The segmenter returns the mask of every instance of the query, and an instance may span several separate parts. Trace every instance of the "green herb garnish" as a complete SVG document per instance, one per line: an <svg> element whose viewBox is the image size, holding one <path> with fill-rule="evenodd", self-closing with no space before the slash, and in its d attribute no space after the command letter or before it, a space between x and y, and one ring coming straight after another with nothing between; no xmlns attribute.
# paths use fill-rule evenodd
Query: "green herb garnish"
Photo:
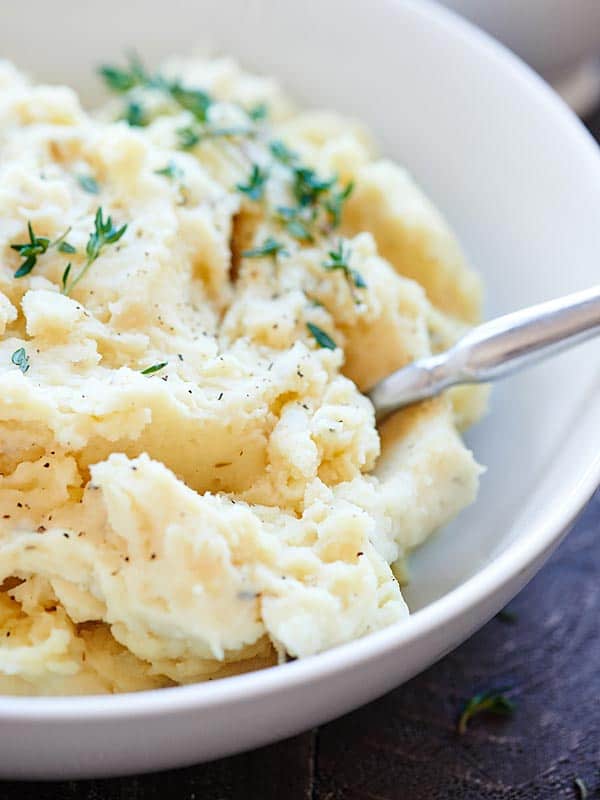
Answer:
<svg viewBox="0 0 600 800"><path fill-rule="evenodd" d="M69 262L66 267L63 273L61 280L61 290L63 294L66 293L68 283L68 279L72 266L71 262Z"/></svg>
<svg viewBox="0 0 600 800"><path fill-rule="evenodd" d="M262 168L256 164L253 164L249 178L245 184L237 184L236 187L239 191L245 194L252 200L257 201L262 198L268 177L268 170Z"/></svg>
<svg viewBox="0 0 600 800"><path fill-rule="evenodd" d="M218 128L198 128L190 126L177 129L176 133L179 139L178 145L183 149L191 149L201 142L205 140L217 138L231 138L243 136L250 136L254 133L249 129L241 126Z"/></svg>
<svg viewBox="0 0 600 800"><path fill-rule="evenodd" d="M168 362L161 362L148 367L140 371L142 375L150 375L155 373L161 370L168 365Z"/></svg>
<svg viewBox="0 0 600 800"><path fill-rule="evenodd" d="M200 141L200 136L198 130L190 126L186 126L178 129L176 132L178 139L178 146L183 149L191 149L197 145Z"/></svg>
<svg viewBox="0 0 600 800"><path fill-rule="evenodd" d="M62 282L63 286L62 290L64 294L69 294L73 289L83 278L91 266L98 258L106 246L115 243L121 239L127 228L126 224L117 229L113 225L112 219L109 215L105 221L103 218L103 211L101 207L98 207L95 217L94 224L94 230L90 235L86 247L86 261L83 267L75 278L68 285L67 281L71 270L68 264L62 277Z"/></svg>
<svg viewBox="0 0 600 800"><path fill-rule="evenodd" d="M152 79L146 72L140 60L136 56L129 58L129 69L123 69L108 65L104 65L100 67L99 72L103 78L109 89L116 92L125 93L137 86L147 86L152 83Z"/></svg>
<svg viewBox="0 0 600 800"><path fill-rule="evenodd" d="M71 254L76 252L76 248L65 240L71 230L70 226L60 237L50 244L50 247L56 246L57 250L62 253L66 253Z"/></svg>
<svg viewBox="0 0 600 800"><path fill-rule="evenodd" d="M25 348L21 347L14 352L11 356L11 362L20 369L23 374L27 373L30 367L29 360Z"/></svg>
<svg viewBox="0 0 600 800"><path fill-rule="evenodd" d="M481 713L487 713L507 716L513 713L516 707L515 703L507 698L504 693L509 687L497 690L488 690L475 695L465 704L458 721L457 728L458 733L462 735L466 732L470 720L475 716Z"/></svg>
<svg viewBox="0 0 600 800"><path fill-rule="evenodd" d="M589 794L587 786L583 779L576 777L574 780L574 784L578 792L579 800L587 800Z"/></svg>
<svg viewBox="0 0 600 800"><path fill-rule="evenodd" d="M99 186L96 180L92 176L86 175L80 175L76 178L81 188L88 193L96 195L100 192Z"/></svg>
<svg viewBox="0 0 600 800"><path fill-rule="evenodd" d="M340 270L344 273L348 280L352 281L356 288L366 288L367 285L362 276L358 271L351 268L349 264L351 253L350 249L345 250L342 239L338 244L337 250L328 252L329 257L329 261L323 262L322 267L328 271Z"/></svg>
<svg viewBox="0 0 600 800"><path fill-rule="evenodd" d="M45 237L38 237L34 232L30 222L28 222L28 229L30 241L24 244L12 244L11 248L19 253L19 255L25 259L18 269L14 274L14 278L20 278L30 273L37 262L38 257L46 252L51 243L49 239Z"/></svg>
<svg viewBox="0 0 600 800"><path fill-rule="evenodd" d="M75 252L75 248L64 240L71 230L69 227L67 231L55 240L51 241L46 237L38 237L34 232L30 222L28 222L28 229L30 241L24 244L12 244L11 248L19 253L19 255L25 259L14 274L14 278L20 278L29 274L37 263L37 258L45 253L50 248L55 247L62 252Z"/></svg>
<svg viewBox="0 0 600 800"><path fill-rule="evenodd" d="M279 242L272 237L268 237L263 243L263 244L254 248L242 251L241 255L248 258L254 258L270 256L289 255L283 243Z"/></svg>
<svg viewBox="0 0 600 800"><path fill-rule="evenodd" d="M337 345L329 335L319 327L311 322L307 322L307 328L319 346L326 349L335 350Z"/></svg>
<svg viewBox="0 0 600 800"><path fill-rule="evenodd" d="M137 57L130 58L129 69L122 69L111 66L102 66L99 70L109 89L121 93L126 93L137 87L158 90L166 94L183 109L191 113L196 120L203 123L207 121L207 112L213 101L209 95L201 89L185 87L177 80L172 81L159 74L150 75ZM133 110L130 108L138 103L130 103L126 119L133 119L132 125L146 124L141 110Z"/></svg>
<svg viewBox="0 0 600 800"><path fill-rule="evenodd" d="M166 166L160 169L155 170L155 174L163 176L173 180L183 177L183 170L177 166L175 162L171 160Z"/></svg>
<svg viewBox="0 0 600 800"><path fill-rule="evenodd" d="M273 156L282 163L288 166L292 165L298 160L298 154L291 150L282 142L278 140L270 141L269 148Z"/></svg>
<svg viewBox="0 0 600 800"><path fill-rule="evenodd" d="M308 221L301 217L301 208L278 206L276 210L276 215L284 225L289 234L298 240L304 242L312 242L314 238L310 230L309 225L313 220Z"/></svg>
<svg viewBox="0 0 600 800"><path fill-rule="evenodd" d="M354 188L354 182L349 182L340 192L331 192L330 196L325 200L324 207L329 215L332 227L335 228L340 224L342 215L343 207L345 202L351 194Z"/></svg>
<svg viewBox="0 0 600 800"><path fill-rule="evenodd" d="M195 118L201 122L206 122L208 109L212 103L211 97L205 91L198 89L185 88L177 81L170 84L165 84L165 87L173 99L182 108L192 113Z"/></svg>
<svg viewBox="0 0 600 800"><path fill-rule="evenodd" d="M316 203L322 193L328 191L333 185L336 179L334 178L327 180L321 179L314 170L307 167L298 167L294 169L294 180L293 189L294 195L300 206L308 206Z"/></svg>
<svg viewBox="0 0 600 800"><path fill-rule="evenodd" d="M126 107L123 118L131 127L143 127L148 126L149 122L142 104L136 101L130 101Z"/></svg>
<svg viewBox="0 0 600 800"><path fill-rule="evenodd" d="M267 118L268 114L268 106L264 103L259 103L247 110L248 115L252 120L256 122L261 121Z"/></svg>

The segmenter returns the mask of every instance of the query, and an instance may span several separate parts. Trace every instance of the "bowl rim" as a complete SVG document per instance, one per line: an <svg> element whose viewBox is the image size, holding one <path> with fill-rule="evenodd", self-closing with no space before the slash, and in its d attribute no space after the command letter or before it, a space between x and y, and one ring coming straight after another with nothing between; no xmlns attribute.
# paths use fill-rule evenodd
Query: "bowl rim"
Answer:
<svg viewBox="0 0 600 800"><path fill-rule="evenodd" d="M517 574L525 573L553 548L600 484L600 453L575 474L571 473L563 491L528 530L526 535L507 545L506 549L464 582L406 619L358 639L304 659L244 674L194 684L110 695L28 696L0 695L0 720L4 722L58 721L75 723L126 718L182 713L259 698L332 676L339 672L372 660L398 648L411 646L443 625L448 625L497 592ZM595 141L583 124L550 87L520 59L492 37L453 11L427 0L378 0L384 5L403 5L407 12L423 19L423 24L439 26L466 47L499 64L502 71L546 108L549 116L568 133L576 147L600 176L600 152Z"/></svg>

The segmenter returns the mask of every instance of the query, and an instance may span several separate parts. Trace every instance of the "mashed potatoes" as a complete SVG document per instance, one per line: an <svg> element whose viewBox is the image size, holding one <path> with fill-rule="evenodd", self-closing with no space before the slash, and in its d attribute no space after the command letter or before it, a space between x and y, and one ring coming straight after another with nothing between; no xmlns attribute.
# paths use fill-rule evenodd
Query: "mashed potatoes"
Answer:
<svg viewBox="0 0 600 800"><path fill-rule="evenodd" d="M362 392L390 370L451 344L480 314L480 286L443 219L400 166L378 159L363 128L331 113L296 113L272 81L244 74L229 60L168 62L156 77L137 65L103 71L116 96L101 111L88 115L69 88L33 86L9 64L0 64L0 689L17 695L127 691L220 677L316 653L401 620L408 614L394 571L408 552L475 498L480 470L457 432L482 414L486 398L479 388L462 389L397 414L377 432L372 406Z"/></svg>

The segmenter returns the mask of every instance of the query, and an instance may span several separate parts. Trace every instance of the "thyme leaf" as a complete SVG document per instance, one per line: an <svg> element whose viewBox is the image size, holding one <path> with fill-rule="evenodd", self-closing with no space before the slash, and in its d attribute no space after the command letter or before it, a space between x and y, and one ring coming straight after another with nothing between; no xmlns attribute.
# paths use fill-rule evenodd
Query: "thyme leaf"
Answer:
<svg viewBox="0 0 600 800"><path fill-rule="evenodd" d="M70 283L67 283L71 270L68 264L62 277L62 289L63 293L68 295L73 289L82 279L92 265L98 258L107 245L113 244L120 240L127 228L127 223L119 228L114 227L111 216L109 216L104 220L102 207L98 207L95 217L94 224L94 230L90 235L86 247L86 262L80 271Z"/></svg>
<svg viewBox="0 0 600 800"><path fill-rule="evenodd" d="M326 349L335 350L337 346L333 339L323 330L312 322L307 322L307 328L319 346Z"/></svg>
<svg viewBox="0 0 600 800"><path fill-rule="evenodd" d="M261 245L247 250L242 251L242 256L249 258L255 258L268 256L289 255L283 243L279 242L272 237L268 237Z"/></svg>
<svg viewBox="0 0 600 800"><path fill-rule="evenodd" d="M14 352L11 356L11 362L20 369L23 374L26 374L30 367L29 358L26 352L25 348L21 347Z"/></svg>
<svg viewBox="0 0 600 800"><path fill-rule="evenodd" d="M367 285L362 276L358 271L350 267L351 249L345 250L343 242L340 238L337 250L328 251L329 261L323 262L322 266L325 270L330 271L340 270L345 274L346 278L352 282L356 288L366 288Z"/></svg>
<svg viewBox="0 0 600 800"><path fill-rule="evenodd" d="M508 687L496 690L487 690L477 694L467 701L462 711L457 724L457 732L462 735L466 732L470 720L475 716L482 713L487 713L506 716L511 715L516 708L516 704L505 696L504 692L507 691Z"/></svg>
<svg viewBox="0 0 600 800"><path fill-rule="evenodd" d="M160 169L154 171L155 174L163 176L173 180L183 177L183 170L171 159L166 166Z"/></svg>
<svg viewBox="0 0 600 800"><path fill-rule="evenodd" d="M168 365L168 362L162 362L155 364L145 368L145 369L141 370L141 375L151 375L161 370Z"/></svg>
<svg viewBox="0 0 600 800"><path fill-rule="evenodd" d="M77 178L78 183L83 190L90 194L98 195L100 190L98 184L94 177L87 175L79 175Z"/></svg>
<svg viewBox="0 0 600 800"><path fill-rule="evenodd" d="M75 252L75 248L65 241L66 237L71 229L69 228L59 237L53 241L46 237L39 237L35 233L30 222L28 223L29 242L22 244L12 244L11 249L15 250L24 260L14 274L14 278L20 278L29 274L33 269L37 262L38 257L46 253L49 248L55 247L62 252Z"/></svg>
<svg viewBox="0 0 600 800"><path fill-rule="evenodd" d="M239 191L245 194L252 200L257 201L261 199L263 195L269 175L268 170L261 168L258 164L253 164L250 174L246 183L237 184L236 187Z"/></svg>
<svg viewBox="0 0 600 800"><path fill-rule="evenodd" d="M256 122L264 120L268 117L268 106L264 103L259 103L247 110L248 115L252 121Z"/></svg>

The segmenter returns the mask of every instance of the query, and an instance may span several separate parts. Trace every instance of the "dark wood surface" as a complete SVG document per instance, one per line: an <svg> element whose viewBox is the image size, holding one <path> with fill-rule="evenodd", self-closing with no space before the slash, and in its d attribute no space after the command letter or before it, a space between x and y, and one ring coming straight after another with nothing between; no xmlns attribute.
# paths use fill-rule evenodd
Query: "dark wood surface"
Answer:
<svg viewBox="0 0 600 800"><path fill-rule="evenodd" d="M509 606L516 618L511 622L495 618L464 645L412 681L371 704L318 729L262 749L196 767L147 776L111 780L58 783L1 783L0 798L7 800L255 800L542 800L580 797L574 781L577 776L585 781L591 798L600 798L600 490L578 521L570 535L540 573ZM517 707L511 719L476 718L465 735L459 738L455 725L461 704L478 690L510 684ZM592 131L600 140L600 111L587 121Z"/></svg>

